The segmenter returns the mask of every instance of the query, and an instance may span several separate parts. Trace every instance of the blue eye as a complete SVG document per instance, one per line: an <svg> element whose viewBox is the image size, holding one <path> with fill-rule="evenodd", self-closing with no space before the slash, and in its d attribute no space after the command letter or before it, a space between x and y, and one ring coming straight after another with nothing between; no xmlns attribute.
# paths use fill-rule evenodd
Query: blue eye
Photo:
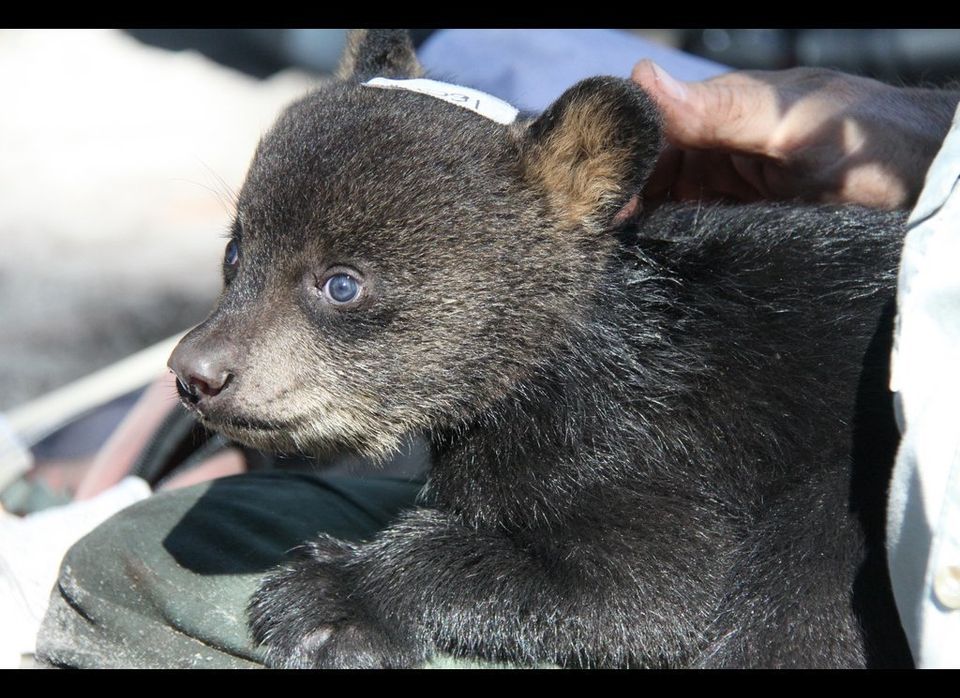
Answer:
<svg viewBox="0 0 960 698"><path fill-rule="evenodd" d="M236 240L230 240L225 251L224 262L225 265L231 267L236 266L239 260L239 248Z"/></svg>
<svg viewBox="0 0 960 698"><path fill-rule="evenodd" d="M345 273L338 273L328 279L324 285L323 290L325 296L334 303L340 304L347 303L354 300L359 295L360 289L360 283L352 276Z"/></svg>

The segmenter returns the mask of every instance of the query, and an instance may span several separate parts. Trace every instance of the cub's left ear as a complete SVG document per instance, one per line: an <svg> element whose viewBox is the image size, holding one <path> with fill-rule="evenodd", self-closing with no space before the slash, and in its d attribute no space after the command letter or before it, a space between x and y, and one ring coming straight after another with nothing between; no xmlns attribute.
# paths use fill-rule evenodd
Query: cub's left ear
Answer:
<svg viewBox="0 0 960 698"><path fill-rule="evenodd" d="M337 70L337 77L343 80L353 79L364 80L375 77L400 78L414 78L423 75L423 70L419 63L408 31L403 29L357 29L350 32L347 39L347 45Z"/></svg>
<svg viewBox="0 0 960 698"><path fill-rule="evenodd" d="M523 167L528 183L543 190L556 214L567 224L608 231L624 216L624 208L639 191L654 165L662 147L661 118L653 103L644 92L629 81L611 77L597 77L582 81L568 90L538 118L530 124L522 139Z"/></svg>

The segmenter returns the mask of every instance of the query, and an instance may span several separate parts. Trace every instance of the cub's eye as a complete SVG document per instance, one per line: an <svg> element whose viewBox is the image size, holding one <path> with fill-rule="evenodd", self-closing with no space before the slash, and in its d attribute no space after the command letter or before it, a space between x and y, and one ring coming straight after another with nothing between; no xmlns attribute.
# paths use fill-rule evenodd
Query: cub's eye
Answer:
<svg viewBox="0 0 960 698"><path fill-rule="evenodd" d="M324 298L335 304L343 304L351 302L357 298L361 289L361 284L356 278L349 274L345 273L337 273L329 278L325 283L322 290Z"/></svg>
<svg viewBox="0 0 960 698"><path fill-rule="evenodd" d="M239 248L236 240L231 239L226 248L224 258L224 265L231 267L235 267L239 261Z"/></svg>

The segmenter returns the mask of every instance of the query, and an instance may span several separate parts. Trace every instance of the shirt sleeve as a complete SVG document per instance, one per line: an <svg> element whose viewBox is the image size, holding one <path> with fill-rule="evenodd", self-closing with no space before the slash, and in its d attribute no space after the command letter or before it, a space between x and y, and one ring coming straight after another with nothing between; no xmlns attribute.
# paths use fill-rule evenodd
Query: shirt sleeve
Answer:
<svg viewBox="0 0 960 698"><path fill-rule="evenodd" d="M891 380L902 437L892 480L888 504L887 549L894 594L916 665L923 668L960 668L960 185L960 109L946 138L929 171L919 200L908 221L898 281L898 316L894 349L891 358Z"/></svg>

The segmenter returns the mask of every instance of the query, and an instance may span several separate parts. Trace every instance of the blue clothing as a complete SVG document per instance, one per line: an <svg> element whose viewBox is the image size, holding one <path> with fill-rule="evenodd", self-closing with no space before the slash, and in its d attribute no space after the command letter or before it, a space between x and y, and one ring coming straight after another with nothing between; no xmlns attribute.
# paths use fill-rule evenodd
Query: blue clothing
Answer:
<svg viewBox="0 0 960 698"><path fill-rule="evenodd" d="M897 339L891 361L891 389L897 392L898 417L903 435L892 480L889 500L887 542L892 585L904 628L918 668L960 668L960 430L960 303L960 145L960 111L956 112L950 132L929 171L919 201L910 218L899 275Z"/></svg>
<svg viewBox="0 0 960 698"><path fill-rule="evenodd" d="M524 112L541 112L569 87L583 79L601 74L628 78L635 63L644 58L651 58L679 80L701 80L730 71L727 67L650 41L621 30L587 29L452 29L436 32L420 47L419 58L429 77L479 89L509 102Z"/></svg>

